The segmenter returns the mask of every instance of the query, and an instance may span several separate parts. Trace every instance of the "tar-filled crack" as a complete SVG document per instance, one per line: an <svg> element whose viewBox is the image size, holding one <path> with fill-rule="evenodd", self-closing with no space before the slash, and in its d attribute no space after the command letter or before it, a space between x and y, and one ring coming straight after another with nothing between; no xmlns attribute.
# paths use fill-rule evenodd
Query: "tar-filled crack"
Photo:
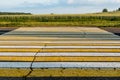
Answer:
<svg viewBox="0 0 120 80"><path fill-rule="evenodd" d="M32 67L34 62L36 58L36 55L40 52L38 51L34 56L32 63L31 61L30 69L29 73L23 77L25 80L27 80L27 77L32 73L33 69Z"/></svg>
<svg viewBox="0 0 120 80"><path fill-rule="evenodd" d="M36 58L38 53L42 51L40 50L35 54L30 66L30 70L28 74L23 77L25 79L23 80L27 80L27 77L33 72L33 68L32 67L34 62ZM43 50L46 46L46 45L41 49Z"/></svg>

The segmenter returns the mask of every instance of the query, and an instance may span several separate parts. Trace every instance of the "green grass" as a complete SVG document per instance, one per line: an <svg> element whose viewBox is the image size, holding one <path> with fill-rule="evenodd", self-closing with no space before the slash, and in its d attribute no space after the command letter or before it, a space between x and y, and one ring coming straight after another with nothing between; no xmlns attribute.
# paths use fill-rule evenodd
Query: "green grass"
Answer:
<svg viewBox="0 0 120 80"><path fill-rule="evenodd" d="M107 13L102 13L86 14L67 14L59 15L61 14L57 15L59 14L49 15L0 15L0 27L20 27L25 26L28 27L26 26L30 27L43 26L82 26L87 27L85 26L90 27L88 26L92 27L90 26L105 27L120 27L120 12L109 12Z"/></svg>

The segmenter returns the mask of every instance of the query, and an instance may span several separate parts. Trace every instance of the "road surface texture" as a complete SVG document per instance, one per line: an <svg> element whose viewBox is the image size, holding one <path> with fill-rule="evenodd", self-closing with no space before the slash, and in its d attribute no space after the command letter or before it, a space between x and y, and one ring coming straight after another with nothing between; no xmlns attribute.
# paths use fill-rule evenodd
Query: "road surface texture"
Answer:
<svg viewBox="0 0 120 80"><path fill-rule="evenodd" d="M0 76L2 79L6 77L19 77L20 80L26 79L32 79L33 77L37 79L37 77L45 78L52 77L104 77L119 77L120 75L120 36L116 35L115 34L99 28L93 27L19 27L21 28L13 29L7 29L9 30L2 33L1 32L0 39Z"/></svg>

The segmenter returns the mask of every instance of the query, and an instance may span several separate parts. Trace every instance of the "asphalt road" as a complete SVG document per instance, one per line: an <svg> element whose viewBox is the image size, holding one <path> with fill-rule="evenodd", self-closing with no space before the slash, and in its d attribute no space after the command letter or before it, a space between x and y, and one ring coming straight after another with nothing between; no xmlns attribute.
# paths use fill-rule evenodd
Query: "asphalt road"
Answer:
<svg viewBox="0 0 120 80"><path fill-rule="evenodd" d="M21 27L23 28L14 29L7 31L8 32L4 31L3 30L4 34L0 35L0 77L21 77L25 78L30 77L62 77L60 76L69 77L86 77L91 77L95 76L100 77L100 76L104 77L108 77L108 76L112 77L116 77L120 76L120 53L120 36L114 35L113 33L103 30L99 28L91 27L86 28L82 27L48 27L36 27L32 28L26 27Z"/></svg>

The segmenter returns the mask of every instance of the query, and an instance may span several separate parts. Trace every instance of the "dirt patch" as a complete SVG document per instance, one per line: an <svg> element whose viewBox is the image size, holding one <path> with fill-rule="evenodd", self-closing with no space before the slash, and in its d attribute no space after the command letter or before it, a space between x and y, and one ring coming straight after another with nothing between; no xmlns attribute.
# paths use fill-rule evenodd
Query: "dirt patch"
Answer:
<svg viewBox="0 0 120 80"><path fill-rule="evenodd" d="M115 27L116 28L112 27L107 27L109 28L101 28L103 29L110 32L115 34L116 35L120 36L120 26L119 28Z"/></svg>

